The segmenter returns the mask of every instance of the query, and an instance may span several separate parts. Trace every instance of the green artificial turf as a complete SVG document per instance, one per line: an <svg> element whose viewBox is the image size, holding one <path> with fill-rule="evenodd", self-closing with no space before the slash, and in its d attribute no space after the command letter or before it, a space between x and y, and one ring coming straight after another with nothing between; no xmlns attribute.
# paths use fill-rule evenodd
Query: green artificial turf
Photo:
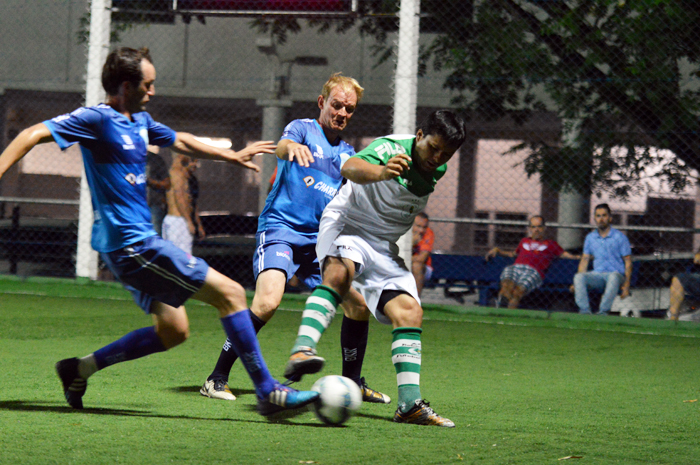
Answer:
<svg viewBox="0 0 700 465"><path fill-rule="evenodd" d="M255 391L240 364L235 365L230 385L239 400L228 402L202 398L197 391L215 363L225 337L214 309L195 303L188 305L191 327L190 341L170 351L110 367L90 379L83 412L72 410L65 403L52 365L61 358L84 355L150 322L118 285L75 281L1 278L0 283L0 463L85 464L237 463L246 464L431 464L454 463L477 464L700 464L700 328L697 324L656 320L448 306L426 306L423 338L422 393L438 413L455 421L455 429L396 424L391 421L396 405L367 404L342 428L325 427L308 411L266 419L255 413ZM273 375L280 376L296 334L304 296L287 296L278 314L259 335L263 353ZM364 373L370 385L396 398L395 374L390 357L391 330L372 320ZM328 360L323 374L340 374L339 321L335 321L319 345L319 353ZM305 378L299 387L307 388L322 374Z"/></svg>

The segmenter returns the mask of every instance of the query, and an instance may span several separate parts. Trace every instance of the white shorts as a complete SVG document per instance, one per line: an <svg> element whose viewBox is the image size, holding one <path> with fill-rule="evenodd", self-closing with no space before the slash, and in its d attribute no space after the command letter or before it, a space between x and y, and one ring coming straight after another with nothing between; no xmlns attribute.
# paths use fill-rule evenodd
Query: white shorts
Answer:
<svg viewBox="0 0 700 465"><path fill-rule="evenodd" d="M344 258L350 259L357 264L353 285L363 296L371 312L380 323L392 324L388 317L377 309L380 297L384 290L397 290L404 291L409 294L420 304L415 278L398 253L392 252L386 243L373 243L361 237L352 235L341 235L336 237L327 253L318 259L322 260L329 256Z"/></svg>
<svg viewBox="0 0 700 465"><path fill-rule="evenodd" d="M163 221L162 230L162 235L163 239L169 240L182 250L191 255L192 255L193 240L193 236L189 231L187 223L184 217L168 215L166 215Z"/></svg>

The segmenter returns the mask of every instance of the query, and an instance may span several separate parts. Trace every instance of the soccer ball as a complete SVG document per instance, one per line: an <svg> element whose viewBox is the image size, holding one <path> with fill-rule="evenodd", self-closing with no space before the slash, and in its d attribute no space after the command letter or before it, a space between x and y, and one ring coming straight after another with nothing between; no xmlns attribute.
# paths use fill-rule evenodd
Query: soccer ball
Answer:
<svg viewBox="0 0 700 465"><path fill-rule="evenodd" d="M362 403L362 394L358 385L350 379L342 376L333 375L323 377L315 382L311 390L321 393L319 399L310 406L318 418L325 424L330 425L339 426L348 420L360 407Z"/></svg>

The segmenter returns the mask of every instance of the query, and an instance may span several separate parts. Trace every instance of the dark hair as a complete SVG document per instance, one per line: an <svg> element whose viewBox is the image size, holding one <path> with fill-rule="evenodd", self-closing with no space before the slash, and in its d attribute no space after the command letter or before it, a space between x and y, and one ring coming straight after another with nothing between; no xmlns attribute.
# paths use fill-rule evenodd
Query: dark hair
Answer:
<svg viewBox="0 0 700 465"><path fill-rule="evenodd" d="M423 218L427 220L429 220L429 216L423 211L421 211L415 216Z"/></svg>
<svg viewBox="0 0 700 465"><path fill-rule="evenodd" d="M447 146L460 148L466 138L466 127L463 119L453 112L449 110L437 110L429 115L419 126L425 136L432 135L438 135L442 137Z"/></svg>
<svg viewBox="0 0 700 465"><path fill-rule="evenodd" d="M535 215L531 217L529 222L531 226L531 220L536 218L540 218L542 221L542 226L546 226L546 221L544 217L540 215Z"/></svg>
<svg viewBox="0 0 700 465"><path fill-rule="evenodd" d="M611 210L608 204L606 203L595 205L594 212L599 209L604 209L607 211L608 215L611 215Z"/></svg>
<svg viewBox="0 0 700 465"><path fill-rule="evenodd" d="M101 81L102 79L102 85L108 95L117 95L123 82L129 82L136 86L142 81L143 75L141 65L142 60L147 60L150 64L152 62L148 48L144 47L138 50L126 47L120 47L109 54L103 67Z"/></svg>

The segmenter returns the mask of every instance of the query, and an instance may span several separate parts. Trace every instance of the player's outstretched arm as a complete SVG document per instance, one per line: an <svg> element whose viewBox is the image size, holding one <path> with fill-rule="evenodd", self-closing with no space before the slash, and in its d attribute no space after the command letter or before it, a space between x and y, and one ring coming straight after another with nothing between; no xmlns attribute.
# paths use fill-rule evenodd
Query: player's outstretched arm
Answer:
<svg viewBox="0 0 700 465"><path fill-rule="evenodd" d="M345 178L358 184L365 184L393 179L399 176L409 169L408 163L411 159L407 154L400 154L389 159L386 165L376 165L356 157L351 157L343 166L341 173Z"/></svg>
<svg viewBox="0 0 700 465"><path fill-rule="evenodd" d="M282 139L278 144L275 153L277 157L283 160L287 160L291 162L295 160L301 166L308 167L310 163L314 163L314 159L313 155L307 146L288 139Z"/></svg>
<svg viewBox="0 0 700 465"><path fill-rule="evenodd" d="M0 179L7 170L22 158L36 145L54 141L53 137L46 125L40 123L23 130L7 147L0 156Z"/></svg>
<svg viewBox="0 0 700 465"><path fill-rule="evenodd" d="M220 160L238 164L244 167L258 172L261 169L251 160L255 155L261 153L274 153L276 145L271 141L258 141L237 152L229 149L222 149L210 146L196 140L192 134L187 133L177 132L176 140L171 148L177 152L186 155L197 158L205 159Z"/></svg>

